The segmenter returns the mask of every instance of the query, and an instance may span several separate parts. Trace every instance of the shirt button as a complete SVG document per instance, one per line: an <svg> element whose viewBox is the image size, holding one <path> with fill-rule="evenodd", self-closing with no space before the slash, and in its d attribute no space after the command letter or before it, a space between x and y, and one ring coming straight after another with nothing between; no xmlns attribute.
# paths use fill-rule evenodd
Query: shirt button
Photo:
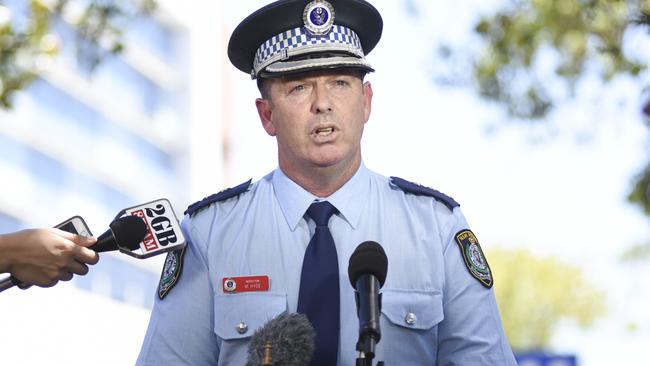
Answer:
<svg viewBox="0 0 650 366"><path fill-rule="evenodd" d="M248 328L247 324L242 321L238 325L237 323L236 329L239 334L243 334L247 332Z"/></svg>
<svg viewBox="0 0 650 366"><path fill-rule="evenodd" d="M406 324L411 325L411 326L415 324L417 320L417 316L414 313L410 312L406 315L405 320Z"/></svg>

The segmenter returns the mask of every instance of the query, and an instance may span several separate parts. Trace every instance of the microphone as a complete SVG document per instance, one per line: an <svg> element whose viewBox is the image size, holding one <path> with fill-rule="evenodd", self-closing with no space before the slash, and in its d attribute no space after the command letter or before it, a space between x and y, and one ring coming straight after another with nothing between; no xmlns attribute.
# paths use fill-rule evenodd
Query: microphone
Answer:
<svg viewBox="0 0 650 366"><path fill-rule="evenodd" d="M246 366L272 366L276 365L289 366L303 366L309 364L314 350L314 339L315 333L313 328L306 315L302 314L284 312L269 321L252 335L248 348L248 358Z"/></svg>
<svg viewBox="0 0 650 366"><path fill-rule="evenodd" d="M179 249L185 246L186 242L178 221L169 201L164 198L163 198L127 208L119 212L117 217L126 216L133 216L141 219L145 224L146 230L146 234L137 248L126 248L122 246L118 248L122 253L139 259L143 259Z"/></svg>
<svg viewBox="0 0 650 366"><path fill-rule="evenodd" d="M366 241L358 246L350 257L348 271L350 282L355 291L355 296L359 321L359 337L356 348L360 353L360 358L367 362L371 361L375 354L375 346L381 339L380 323L381 303L381 295L378 290L384 285L387 272L388 260L382 247L374 241Z"/></svg>
<svg viewBox="0 0 650 366"><path fill-rule="evenodd" d="M135 250L139 248L139 243L143 241L147 232L147 228L145 222L140 218L136 216L125 216L116 219L109 224L110 229L99 236L96 243L88 248L98 252L103 252L117 250L122 246L131 250Z"/></svg>
<svg viewBox="0 0 650 366"><path fill-rule="evenodd" d="M103 252L117 250L121 248L126 248L132 250L139 248L139 243L143 241L147 232L147 228L145 222L140 218L136 216L124 216L113 220L109 225L110 229L99 236L97 242L88 248L97 252ZM4 279L0 280L0 292L15 286L25 290L32 285L26 285L12 275Z"/></svg>

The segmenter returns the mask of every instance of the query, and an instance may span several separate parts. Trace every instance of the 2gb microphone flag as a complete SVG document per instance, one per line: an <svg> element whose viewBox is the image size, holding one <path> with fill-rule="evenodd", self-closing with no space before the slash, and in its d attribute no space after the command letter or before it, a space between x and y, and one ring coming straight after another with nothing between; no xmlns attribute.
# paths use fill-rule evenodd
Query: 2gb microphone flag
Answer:
<svg viewBox="0 0 650 366"><path fill-rule="evenodd" d="M142 218L145 222L147 228L147 232L143 242L140 243L140 253L129 250L120 246L120 251L137 258L142 259L174 250L184 247L186 243L177 218L171 206L170 202L166 199L162 198L143 204L124 209L115 217L118 218L128 214Z"/></svg>

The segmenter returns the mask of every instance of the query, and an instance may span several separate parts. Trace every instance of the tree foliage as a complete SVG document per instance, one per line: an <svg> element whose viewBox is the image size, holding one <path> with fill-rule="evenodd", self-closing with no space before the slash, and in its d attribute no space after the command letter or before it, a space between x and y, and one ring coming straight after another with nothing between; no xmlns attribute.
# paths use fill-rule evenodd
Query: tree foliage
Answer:
<svg viewBox="0 0 650 366"><path fill-rule="evenodd" d="M635 78L646 74L649 60L646 54L635 59L625 53L625 35L634 28L650 32L650 0L507 0L504 7L493 14L481 18L474 27L475 32L485 44L483 50L472 54L472 83L483 98L500 103L516 120L533 121L543 120L560 100L573 96L574 87L584 76L597 74L603 81L608 82L618 75L629 75ZM645 166L634 178L628 200L641 207L646 215L650 215L650 159ZM650 128L650 97L639 108ZM457 56L453 49L443 45L441 54L453 62ZM644 88L640 87L639 94L650 93L650 84ZM557 93L558 85L564 86L564 93ZM549 63L553 66L549 72Z"/></svg>
<svg viewBox="0 0 650 366"><path fill-rule="evenodd" d="M586 281L580 269L551 257L537 257L524 250L515 250L495 249L488 253L491 268L494 274L494 287L506 334L513 349L520 351L539 350L548 347L553 333L562 321L572 321L583 327L588 327L605 312L605 294Z"/></svg>
<svg viewBox="0 0 650 366"><path fill-rule="evenodd" d="M56 19L66 22L76 29L77 41L77 56L81 64L91 70L107 55L121 52L123 47L122 38L125 27L139 15L153 11L155 4L154 0L40 0L10 1L0 0L0 108L6 109L11 108L13 94L25 88L43 71L48 60L56 55L60 48L59 38L52 29L52 22Z"/></svg>
<svg viewBox="0 0 650 366"><path fill-rule="evenodd" d="M650 216L650 160L644 169L640 172L637 175L634 179L634 185L632 190L628 197L629 201L636 204L641 207L646 215Z"/></svg>
<svg viewBox="0 0 650 366"><path fill-rule="evenodd" d="M597 69L602 79L608 81L620 73L636 76L647 67L647 59L633 60L623 52L624 33L631 27L650 25L650 0L511 0L506 7L493 15L482 18L474 29L488 45L475 63L474 76L479 93L484 97L502 103L511 115L519 118L534 119L544 118L556 102L549 93L547 80L540 70L538 63L541 52L551 50L555 51L557 58L553 73L565 81L570 91L589 67Z"/></svg>
<svg viewBox="0 0 650 366"><path fill-rule="evenodd" d="M625 250L621 256L622 261L629 262L633 262L641 260L645 260L650 257L650 242L647 243L635 245Z"/></svg>

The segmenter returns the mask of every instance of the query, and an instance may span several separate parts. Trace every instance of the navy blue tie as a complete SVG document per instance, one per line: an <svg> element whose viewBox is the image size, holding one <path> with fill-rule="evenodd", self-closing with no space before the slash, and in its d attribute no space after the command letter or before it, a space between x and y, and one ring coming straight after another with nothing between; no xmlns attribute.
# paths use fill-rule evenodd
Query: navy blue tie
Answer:
<svg viewBox="0 0 650 366"><path fill-rule="evenodd" d="M310 366L322 365L327 366L337 365L337 355L338 349L340 308L339 295L339 274L336 248L328 226L328 222L331 216L337 211L335 207L326 201L312 203L307 211L307 215L316 223L316 230L309 243L304 256L302 269L297 312L307 315L315 330L315 348Z"/></svg>

